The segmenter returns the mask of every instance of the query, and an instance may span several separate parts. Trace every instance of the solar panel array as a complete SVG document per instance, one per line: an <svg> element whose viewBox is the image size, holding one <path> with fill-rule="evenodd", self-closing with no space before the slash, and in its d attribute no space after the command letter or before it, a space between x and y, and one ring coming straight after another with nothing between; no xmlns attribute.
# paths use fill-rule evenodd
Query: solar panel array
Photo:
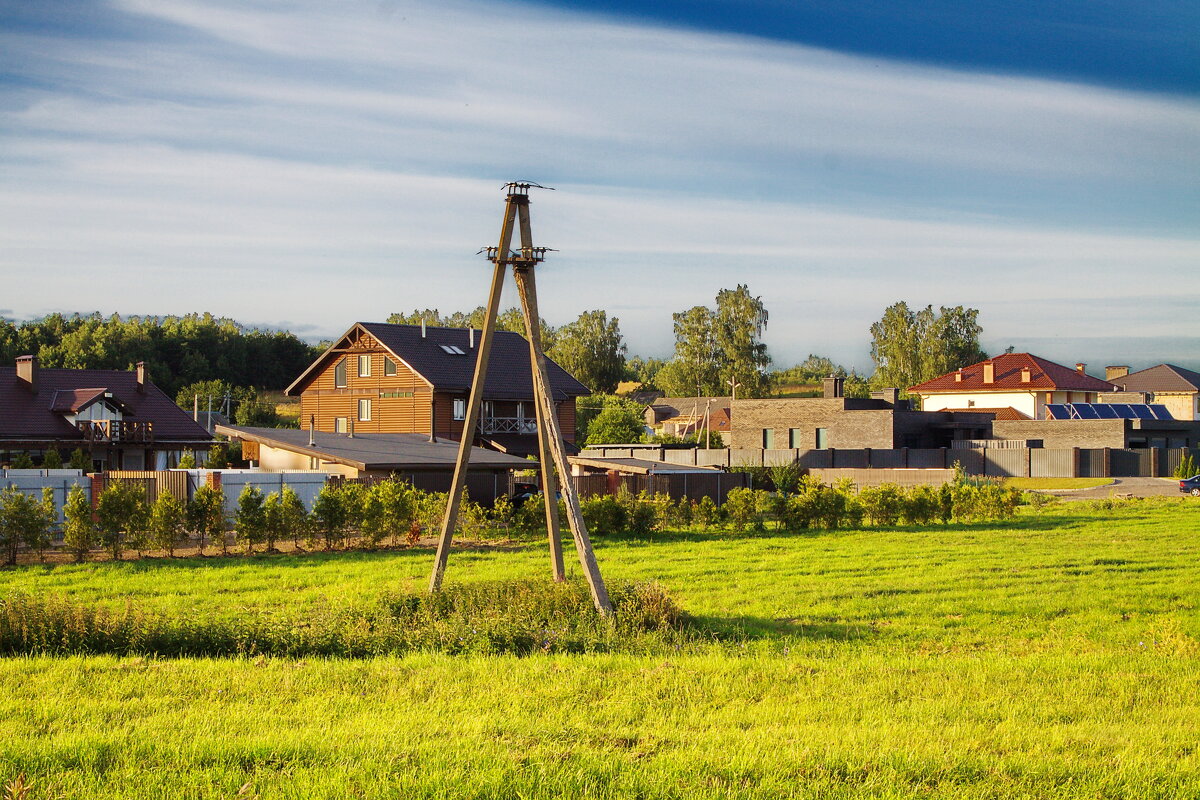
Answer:
<svg viewBox="0 0 1200 800"><path fill-rule="evenodd" d="M1135 404L1113 403L1109 404L1091 403L1069 403L1065 404L1046 404L1048 418L1057 419L1129 419L1152 420L1172 420L1173 418L1165 406L1157 404Z"/></svg>

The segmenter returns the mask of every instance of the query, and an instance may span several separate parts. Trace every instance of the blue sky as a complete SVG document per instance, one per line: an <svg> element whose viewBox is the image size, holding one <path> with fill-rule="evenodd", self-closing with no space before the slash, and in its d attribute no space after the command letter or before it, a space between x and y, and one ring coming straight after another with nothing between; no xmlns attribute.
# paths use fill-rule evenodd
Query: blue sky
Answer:
<svg viewBox="0 0 1200 800"><path fill-rule="evenodd" d="M558 250L539 272L543 315L557 325L597 306L619 317L633 352L664 357L672 350L671 312L711 301L719 289L746 282L771 312L766 338L779 367L816 352L867 370L870 325L890 302L979 307L987 350L1016 346L1064 362L1200 365L1200 290L1190 277L1200 263L1200 6L1178 2L689 2L231 2L143 0L41 4L0 0L0 269L6 279L0 314L21 319L58 310L133 313L212 312L317 338L412 307L471 308L485 300L487 265L475 252L496 238L505 180L531 179L557 188L533 198L534 238Z"/></svg>

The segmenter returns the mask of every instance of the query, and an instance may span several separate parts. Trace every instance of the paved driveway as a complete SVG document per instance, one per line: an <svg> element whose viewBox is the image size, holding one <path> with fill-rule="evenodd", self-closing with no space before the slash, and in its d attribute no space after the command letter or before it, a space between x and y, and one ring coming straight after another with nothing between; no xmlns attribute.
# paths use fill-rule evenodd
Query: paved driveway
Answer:
<svg viewBox="0 0 1200 800"><path fill-rule="evenodd" d="M1179 492L1177 479L1171 478L1115 478L1112 484L1105 486L1083 490L1046 492L1067 500L1102 499L1111 496L1125 496L1148 497L1158 496L1177 497L1186 496Z"/></svg>

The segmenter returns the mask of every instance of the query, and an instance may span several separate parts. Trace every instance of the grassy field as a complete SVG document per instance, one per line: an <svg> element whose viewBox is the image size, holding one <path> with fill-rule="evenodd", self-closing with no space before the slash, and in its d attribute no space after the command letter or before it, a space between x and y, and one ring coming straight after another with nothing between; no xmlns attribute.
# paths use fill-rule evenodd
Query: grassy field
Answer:
<svg viewBox="0 0 1200 800"><path fill-rule="evenodd" d="M681 647L586 655L472 656L425 654L364 660L182 659L23 656L0 659L0 780L24 773L34 782L30 797L403 797L821 797L942 798L1109 797L1192 798L1200 795L1200 620L1195 604L1200 577L1200 504L1145 501L1101 509L1048 507L1003 525L714 536L682 533L598 542L598 557L609 581L659 580L696 619L697 638ZM164 613L220 618L266 613L303 614L424 585L433 554L426 550L27 567L0 572L0 594L57 594L112 607L131 600ZM544 547L462 549L451 556L449 580L467 582L546 573Z"/></svg>

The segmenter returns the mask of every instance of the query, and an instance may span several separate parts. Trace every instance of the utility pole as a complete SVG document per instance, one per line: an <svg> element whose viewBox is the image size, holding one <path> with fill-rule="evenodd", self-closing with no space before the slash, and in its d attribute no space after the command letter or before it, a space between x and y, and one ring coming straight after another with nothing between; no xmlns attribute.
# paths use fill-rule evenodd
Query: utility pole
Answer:
<svg viewBox="0 0 1200 800"><path fill-rule="evenodd" d="M506 184L507 197L498 246L486 248L486 255L493 265L493 275L452 485L443 522L436 558L430 581L430 592L440 590L464 492L472 447L479 420L490 352L497 319L505 269L510 265L520 298L530 352L530 362L539 441L539 455L553 575L556 581L565 581L559 527L557 493L561 490L576 550L596 608L602 615L611 614L612 606L592 548L570 473L542 348L534 269L544 258L548 248L533 246L529 212L529 188L546 188L526 181ZM520 251L509 250L515 227L519 227Z"/></svg>

